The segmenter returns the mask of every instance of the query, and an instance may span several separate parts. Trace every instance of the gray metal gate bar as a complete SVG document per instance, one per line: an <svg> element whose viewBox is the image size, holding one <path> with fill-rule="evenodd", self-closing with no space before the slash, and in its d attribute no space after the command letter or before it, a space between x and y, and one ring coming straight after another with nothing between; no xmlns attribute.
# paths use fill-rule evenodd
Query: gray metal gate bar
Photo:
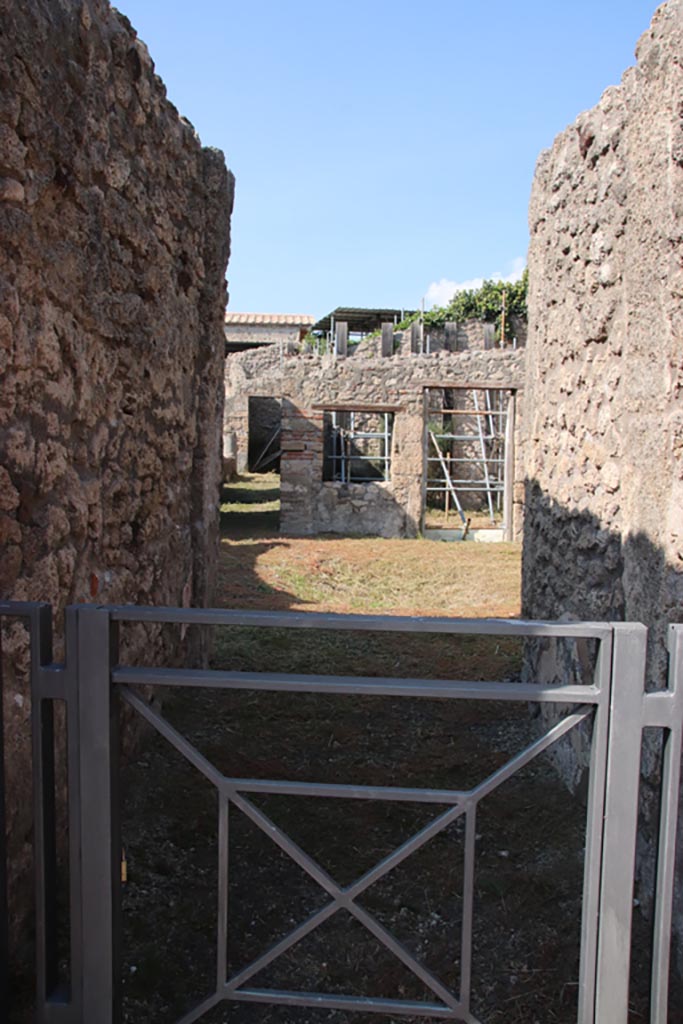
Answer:
<svg viewBox="0 0 683 1024"><path fill-rule="evenodd" d="M668 1024L668 995L670 971L670 955L677 830L680 792L681 762L683 751L683 629L679 626L671 626L669 630L669 687L663 694L647 694L644 703L664 712L657 724L665 728L665 736L663 753L660 828L656 888L653 946L651 1013L651 1024ZM662 696L667 700L663 706Z"/></svg>
<svg viewBox="0 0 683 1024"><path fill-rule="evenodd" d="M472 939L474 919L474 878L476 854L476 814L477 804L468 808L465 823L465 845L463 875L463 913L461 931L460 984L460 1003L469 1010L471 997L472 953Z"/></svg>
<svg viewBox="0 0 683 1024"><path fill-rule="evenodd" d="M117 629L107 610L88 606L82 606L77 609L79 706L81 753L80 793L81 801L81 857L83 916L83 1024L115 1024L120 1018L120 838L118 824L118 712L110 680L111 665L117 661Z"/></svg>
<svg viewBox="0 0 683 1024"><path fill-rule="evenodd" d="M231 798L236 805L312 878L333 897L335 910L345 909L359 920L371 933L409 968L420 980L453 1009L458 1009L458 1002L454 995L446 989L432 973L425 968L388 932L381 926L371 914L356 905L355 896L369 886L369 881L360 890L357 884L355 894L351 895L348 889L342 890L326 872L261 811L237 793L233 793ZM239 983L234 978L227 986L233 992ZM450 811L444 817L453 816L458 812Z"/></svg>
<svg viewBox="0 0 683 1024"><path fill-rule="evenodd" d="M218 853L218 897L217 920L217 977L216 986L218 991L226 982L227 978L227 945L228 923L228 881L229 859L229 799L225 793L219 793Z"/></svg>
<svg viewBox="0 0 683 1024"><path fill-rule="evenodd" d="M614 624L614 637L612 683L601 886L596 1003L596 1021L600 1024L625 1024L628 1018L629 983L634 876L639 793L642 726L642 708L645 674L646 628L638 624Z"/></svg>
<svg viewBox="0 0 683 1024"><path fill-rule="evenodd" d="M408 1015L435 1018L444 1018L464 1021L468 1024L480 1024L475 1019L438 1004L366 997L362 999L345 996L333 996L312 992L290 992L252 989L238 991L231 998L238 1002L333 1009L374 1013Z"/></svg>
<svg viewBox="0 0 683 1024"><path fill-rule="evenodd" d="M42 689L42 668L52 662L52 634L51 609L47 606L39 606L30 617L31 707L33 761L33 791L35 842L34 859L36 882L36 926L37 1000L40 1005L46 1004L56 995L59 979L57 943L57 861L56 836L54 705Z"/></svg>
<svg viewBox="0 0 683 1024"><path fill-rule="evenodd" d="M603 698L595 710L592 726L588 789L581 926L581 945L579 970L578 1019L582 1024L593 1024L595 1017L595 999L598 944L598 934L606 777L606 768L612 677L613 640L611 636L601 642L598 652L594 681Z"/></svg>
<svg viewBox="0 0 683 1024"><path fill-rule="evenodd" d="M223 998L240 999L246 983L341 908L354 916L440 998L456 1020L475 1020L469 1013L471 970L474 876L474 810L478 802L572 729L593 714L591 706L584 706L555 724L550 730L469 791L427 791L432 803L446 796L456 804L437 817L352 884L343 889L263 812L243 796L244 792L288 792L296 795L382 799L387 791L393 799L413 800L418 790L393 787L367 787L227 778L222 777L187 740L141 698L126 687L120 690L124 700L137 710L219 789L221 802L219 814L219 870L217 964L218 987L222 988ZM461 997L456 997L369 914L354 902L363 892L465 812L467 816L462 950L461 955ZM224 927L227 910L227 890L221 891L227 880L227 817L228 799L237 806L332 897L332 901L227 981L224 976L227 953L227 934ZM212 997L183 1018L180 1024L188 1024L200 1018L213 1001ZM253 998L272 1003L271 997L282 995L279 990L251 989ZM312 993L308 1005L316 1005L327 996ZM424 1006L420 1015L434 1016ZM580 686L577 696L589 688ZM358 999L356 1004L361 1008L365 1001ZM597 693L604 703L604 694Z"/></svg>
<svg viewBox="0 0 683 1024"><path fill-rule="evenodd" d="M36 940L36 988L35 1019L38 1024L80 1024L82 1019L80 1001L81 976L80 900L78 792L78 728L76 695L73 676L66 666L52 663L52 614L49 605L39 602L0 602L0 615L27 619L30 642L30 675L33 760L34 856ZM67 933L69 947L67 955L69 978L61 982L59 972L57 896L58 892L57 875L54 708L56 699L64 704L68 738L67 763L69 841L69 917ZM70 633L67 615L67 650L73 649L73 637ZM6 907L0 925L7 932ZM3 966L8 967L8 948Z"/></svg>
<svg viewBox="0 0 683 1024"><path fill-rule="evenodd" d="M439 680L350 676L324 676L269 673L229 672L194 669L136 668L122 666L112 670L113 683L141 686L172 686L229 689L245 689L287 692L303 692L452 699L462 699L567 703L597 703L600 699L600 692L593 686L577 686L505 683L481 681Z"/></svg>
<svg viewBox="0 0 683 1024"><path fill-rule="evenodd" d="M349 912L353 915L420 980L439 997L448 1006L460 1016L462 1012L462 1008L456 996L448 989L426 968L415 959L402 944L398 942L392 934L380 924L374 916L354 902L351 902L348 907Z"/></svg>
<svg viewBox="0 0 683 1024"><path fill-rule="evenodd" d="M239 987L279 957L334 914L338 909L336 903L332 901L316 912L263 954L242 969L227 982L224 987L224 996L232 999L238 992L244 992Z"/></svg>
<svg viewBox="0 0 683 1024"><path fill-rule="evenodd" d="M358 997L336 997L322 993L289 993L278 990L245 987L249 981L342 907L350 912L442 1000L442 1004L421 1004L411 1012L419 1016L439 1016L479 1024L470 1012L472 937L475 847L474 816L477 803L576 726L594 716L597 736L603 735L602 759L604 763L611 674L611 628L600 624L563 624L515 622L492 622L433 619L410 620L410 631L544 636L602 640L595 685L569 686L436 680L312 676L116 666L111 672L111 680L123 697L216 786L223 800L232 801L330 894L332 901L228 980L220 981L227 950L227 935L222 930L228 905L219 880L217 956L218 991L184 1017L179 1024L193 1024L220 998L276 1004L354 1008L368 1012L368 1000ZM416 799L414 790L389 787L352 786L222 777L200 752L130 687L142 685L169 685L327 693L399 695L450 699L517 700L571 704L576 707L523 751L469 791L420 791L421 802L449 802L453 805L344 890L244 795L253 792L364 799ZM444 987L354 900L367 888L465 812L466 816L465 884L459 997ZM394 630L398 620L387 617L319 615L313 621L296 613L258 613L258 625L291 628ZM173 609L116 609L111 614L122 621L187 621L188 616ZM593 787L595 802L589 826L591 847L600 863L604 786L599 776ZM588 974L587 992L594 992L594 974L590 977L590 952L597 949L597 916L588 912L582 921L582 937L588 939L589 955L583 957L582 979ZM252 613L194 612L192 620L224 625L256 625ZM375 1000L371 1012L401 1013L402 1001ZM219 855L220 880L227 876L227 845ZM591 1001L579 1024L595 1024ZM219 813L219 833L226 818L225 809ZM598 764L600 751L593 755Z"/></svg>
<svg viewBox="0 0 683 1024"><path fill-rule="evenodd" d="M611 635L612 629L610 624L598 622L554 622L550 621L491 618L486 619L418 616L372 615L331 613L219 609L193 609L169 607L134 606L118 605L107 608L114 622L143 622L225 626L260 626L276 628L419 633L447 633L458 635L526 636L555 638L564 637L604 639Z"/></svg>
<svg viewBox="0 0 683 1024"><path fill-rule="evenodd" d="M355 899L364 891L397 866L464 814L467 810L467 804L444 812L408 839L369 870L345 890L350 898Z"/></svg>
<svg viewBox="0 0 683 1024"><path fill-rule="evenodd" d="M70 1005L68 1019L69 1024L80 1024L82 1016L83 961L82 924L83 917L80 850L81 846L80 759L80 742L78 688L76 665L78 639L76 613L73 609L67 609L65 615L65 648L66 660L62 675L64 696L66 701L68 806L69 836L69 904L70 916L69 929L70 951ZM50 1024L51 1018L48 1014L45 1024Z"/></svg>
<svg viewBox="0 0 683 1024"><path fill-rule="evenodd" d="M214 994L196 1005L195 1007L182 1017L178 1024L193 1024L197 1021L217 1005L224 999L221 994L215 993Z"/></svg>
<svg viewBox="0 0 683 1024"><path fill-rule="evenodd" d="M651 1024L666 1024L674 862L683 725L683 626L671 627L669 690L644 694L645 629L634 624L564 623L260 612L84 606L67 610L65 666L52 664L50 609L45 605L0 603L0 615L24 616L30 625L36 869L37 977L36 1024L116 1024L120 1019L120 854L118 782L118 702L121 697L211 781L218 791L216 943L216 988L178 1023L193 1024L224 1000L449 1019L478 1024L470 1009L477 805L486 796L576 726L593 721L586 839L579 986L578 1024L627 1024L628 974L642 728L651 727L664 730L663 780L654 941ZM478 784L465 791L225 777L132 688L141 685L203 686L288 692L388 695L440 699L529 701L572 706L554 726ZM559 685L204 671L118 666L117 623L123 621L368 631L599 640L598 659L593 685ZM445 986L356 900L367 889L458 818L465 816L463 912L458 995ZM329 903L228 979L228 858L231 803L241 810L330 895ZM417 802L447 807L351 885L341 887L247 796L260 793L325 798ZM252 978L340 909L348 910L440 1000L423 1002L246 987ZM59 987L57 955L54 701L64 701L68 731L70 882L70 993ZM7 909L0 847L0 952L6 946Z"/></svg>
<svg viewBox="0 0 683 1024"><path fill-rule="evenodd" d="M254 792L285 795L315 796L328 798L361 799L445 804L462 803L467 795L466 791L443 790L337 784L292 782L288 781L232 778L222 776L206 758L156 710L127 687L121 687L120 692L122 699L137 711L195 767L221 791Z"/></svg>
<svg viewBox="0 0 683 1024"><path fill-rule="evenodd" d="M121 698L132 707L152 725L202 774L214 785L219 788L224 778L207 759L157 712L152 709L147 703L135 693L126 687L121 687L119 691Z"/></svg>

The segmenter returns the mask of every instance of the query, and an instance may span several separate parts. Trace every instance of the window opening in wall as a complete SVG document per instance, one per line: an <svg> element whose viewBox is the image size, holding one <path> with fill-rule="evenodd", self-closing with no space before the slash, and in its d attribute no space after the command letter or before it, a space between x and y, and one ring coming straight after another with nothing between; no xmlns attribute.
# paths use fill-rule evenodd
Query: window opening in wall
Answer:
<svg viewBox="0 0 683 1024"><path fill-rule="evenodd" d="M393 424L394 414L390 412L351 410L326 410L323 414L324 444L323 480L350 483L389 481L390 477Z"/></svg>
<svg viewBox="0 0 683 1024"><path fill-rule="evenodd" d="M506 388L426 388L425 487L424 523L426 527L449 527L449 516L458 519L467 527L505 527L508 532L511 509L508 490L508 465L511 449L510 429L513 393Z"/></svg>
<svg viewBox="0 0 683 1024"><path fill-rule="evenodd" d="M278 398L255 396L250 396L248 406L248 469L252 472L279 472L281 451L281 402Z"/></svg>

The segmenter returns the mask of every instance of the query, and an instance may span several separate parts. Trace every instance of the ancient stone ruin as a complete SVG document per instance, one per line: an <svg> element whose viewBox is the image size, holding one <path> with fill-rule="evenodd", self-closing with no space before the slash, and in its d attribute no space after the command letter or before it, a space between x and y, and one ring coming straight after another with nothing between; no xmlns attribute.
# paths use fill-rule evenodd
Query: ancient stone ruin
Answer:
<svg viewBox="0 0 683 1024"><path fill-rule="evenodd" d="M224 339L223 320L233 182L220 152L202 147L192 127L171 105L146 49L125 18L102 0L33 0L28 4L0 3L0 275L0 599L51 601L59 619L67 603L93 601L185 605L210 603L217 540ZM9 808L10 862L18 873L27 867L31 826L29 709L26 694L24 629L16 623L3 636ZM148 631L133 641L153 647L162 641Z"/></svg>
<svg viewBox="0 0 683 1024"><path fill-rule="evenodd" d="M226 361L226 395L223 451L239 470L269 466L277 454L281 475L281 530L297 536L323 532L379 535L386 537L415 537L424 527L426 467L439 459L428 428L436 417L445 421L447 430L462 436L469 428L473 461L481 470L483 446L497 429L505 436L505 423L509 415L509 434L490 459L500 474L500 510L505 524L500 537L521 537L523 489L515 401L524 378L524 349L485 347L486 325L454 325L433 341L433 352L419 354L410 343L410 332L397 332L387 323L388 346L379 338L362 342L352 355L268 346L260 350L229 355ZM441 410L447 400L455 407L450 417ZM486 401L496 407L485 417ZM477 426L485 424L486 434L477 435Z"/></svg>
<svg viewBox="0 0 683 1024"><path fill-rule="evenodd" d="M248 463L251 414L265 437L279 429L283 530L293 535L324 531L414 537L425 524L425 445L431 415L430 394L492 391L512 414L505 452L505 536L524 538L524 614L528 617L642 621L650 628L649 685L665 684L667 624L683 620L683 416L682 301L683 293L683 0L668 0L638 45L638 63L539 160L530 210L530 329L527 350L489 348L485 330L476 345L448 327L429 351L416 352L413 337L389 332L354 353L290 352L288 343L230 355L224 370L225 281L233 184L220 152L203 149L193 129L169 103L149 55L126 19L102 0L0 1L0 599L50 601L60 618L67 603L92 601L182 606L211 604L217 538L221 448L242 470ZM12 888L27 873L30 853L30 711L26 694L26 631L16 623L3 632L7 780ZM639 893L646 902L651 886L658 744L645 747ZM343 476L363 449L327 448L327 440L364 434L385 438L374 462L391 463L390 479ZM173 660L178 635L149 629L129 633L126 643ZM539 648L527 665L536 679L554 678L559 666ZM565 769L578 789L585 751L577 747ZM683 887L679 888L675 928L683 940ZM478 407L452 404L450 414L480 415Z"/></svg>
<svg viewBox="0 0 683 1024"><path fill-rule="evenodd" d="M650 631L649 686L665 686L667 623L683 621L683 361L680 353L683 328L681 241L683 234L683 2L672 0L659 9L637 48L638 65L625 72L621 85L607 90L596 107L578 118L539 159L530 207L530 323L526 375L525 444L526 509L524 535L523 612L529 617L641 621ZM647 747L643 771L653 789L645 801L640 854L645 896L649 890L653 866L650 835L655 802L656 762L653 746ZM679 891L676 928L683 939L683 891Z"/></svg>

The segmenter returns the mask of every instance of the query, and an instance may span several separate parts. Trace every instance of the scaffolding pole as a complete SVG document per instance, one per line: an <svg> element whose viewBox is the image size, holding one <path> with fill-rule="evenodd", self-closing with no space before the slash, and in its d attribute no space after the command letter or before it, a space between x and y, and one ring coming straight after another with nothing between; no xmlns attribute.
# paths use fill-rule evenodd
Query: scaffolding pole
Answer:
<svg viewBox="0 0 683 1024"><path fill-rule="evenodd" d="M510 481L513 476L510 461L513 447L511 437L514 403L506 400L503 392L471 386L444 390L443 396L435 394L438 405L426 405L426 415L441 417L441 430L428 428L426 434L424 508L428 510L429 494L445 494L444 507L453 502L464 522L466 513L463 504L465 493L479 494L484 499L489 519L494 526L498 515L503 512L503 528L509 531L510 508ZM466 398L469 408L453 408L449 394L451 390ZM442 450L446 443L462 447L450 452L447 461ZM440 469L430 485L430 464L438 464ZM472 432L466 432L463 418L469 418ZM429 456L432 444L436 450L436 457ZM465 466L471 467L472 475L468 475Z"/></svg>
<svg viewBox="0 0 683 1024"><path fill-rule="evenodd" d="M429 433L431 439L437 452L443 473L446 485L450 492L454 503L463 523L467 525L467 520L457 493L453 484L445 461L434 432L430 430Z"/></svg>
<svg viewBox="0 0 683 1024"><path fill-rule="evenodd" d="M338 411L331 410L331 436L328 449L329 454L325 456L332 464L332 479L338 479L342 483L369 482L386 482L390 478L392 422L391 414L386 412L377 414L380 418L380 430L356 430L356 410L349 410L349 427L340 424ZM367 462L375 464L375 468L381 467L381 476L359 476L353 472L353 462ZM358 441L379 442L379 451L375 453L365 454L360 450L354 450Z"/></svg>
<svg viewBox="0 0 683 1024"><path fill-rule="evenodd" d="M505 461L504 474L503 514L504 520L505 540L511 542L514 538L513 507L514 493L513 495L515 458L514 443L515 409L515 392L510 392L508 400L508 414L506 422L504 455Z"/></svg>
<svg viewBox="0 0 683 1024"><path fill-rule="evenodd" d="M483 470L487 502L489 507L489 513L492 524L495 524L495 513L493 504L491 486L488 463L488 458L481 417L477 416L476 418L482 457L482 466ZM476 413L479 413L479 401L477 391L473 389L473 396Z"/></svg>
<svg viewBox="0 0 683 1024"><path fill-rule="evenodd" d="M280 454L279 450L275 453L271 454L265 462L263 461L268 451L273 443L281 433L281 425L278 425L272 434L253 465L252 472L256 472L261 465L265 465L272 461Z"/></svg>

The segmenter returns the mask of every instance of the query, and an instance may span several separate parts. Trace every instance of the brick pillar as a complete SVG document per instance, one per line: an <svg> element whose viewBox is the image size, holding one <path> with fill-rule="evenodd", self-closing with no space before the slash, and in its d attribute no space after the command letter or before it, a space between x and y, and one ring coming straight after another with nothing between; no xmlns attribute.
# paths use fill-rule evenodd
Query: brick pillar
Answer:
<svg viewBox="0 0 683 1024"><path fill-rule="evenodd" d="M315 499L322 476L323 430L323 413L299 409L290 399L283 399L282 407L281 504L280 527L282 533L296 535L309 535L316 532Z"/></svg>

